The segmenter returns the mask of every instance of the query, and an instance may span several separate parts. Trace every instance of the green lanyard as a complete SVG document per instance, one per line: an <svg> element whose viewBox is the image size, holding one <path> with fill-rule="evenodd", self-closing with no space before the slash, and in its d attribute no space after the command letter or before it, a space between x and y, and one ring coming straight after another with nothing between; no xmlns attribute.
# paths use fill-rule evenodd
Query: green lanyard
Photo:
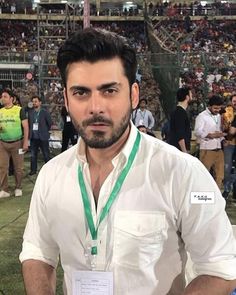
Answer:
<svg viewBox="0 0 236 295"><path fill-rule="evenodd" d="M39 112L35 111L34 112L34 123L38 123L38 120L40 113L41 110L37 111Z"/></svg>
<svg viewBox="0 0 236 295"><path fill-rule="evenodd" d="M97 227L96 229L95 227L91 211L91 208L86 188L84 181L82 170L80 165L79 164L78 173L78 179L82 197L85 213L90 232L93 241L96 243L97 239L97 236L98 228L101 223L108 214L110 209L116 198L128 173L130 169L138 150L141 138L140 132L138 132L133 146L126 165L123 169L116 182L108 199L108 200L101 213ZM97 246L92 246L91 251L92 256L97 254Z"/></svg>

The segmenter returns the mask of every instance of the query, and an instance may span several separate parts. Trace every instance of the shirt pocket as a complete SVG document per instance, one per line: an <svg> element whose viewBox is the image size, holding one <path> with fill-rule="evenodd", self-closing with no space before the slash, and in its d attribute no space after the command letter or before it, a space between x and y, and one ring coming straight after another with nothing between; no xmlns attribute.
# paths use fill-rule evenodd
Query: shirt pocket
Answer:
<svg viewBox="0 0 236 295"><path fill-rule="evenodd" d="M166 221L164 212L146 212L141 211L137 212L129 211L121 211L116 213L114 223L114 240L113 253L114 261L116 264L131 268L140 269L153 263L159 259L162 252L164 240L166 239Z"/></svg>

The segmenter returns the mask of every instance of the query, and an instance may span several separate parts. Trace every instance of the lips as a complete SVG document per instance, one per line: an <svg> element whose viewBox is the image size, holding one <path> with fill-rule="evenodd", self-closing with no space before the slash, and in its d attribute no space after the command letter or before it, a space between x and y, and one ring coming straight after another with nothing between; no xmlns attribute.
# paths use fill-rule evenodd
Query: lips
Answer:
<svg viewBox="0 0 236 295"><path fill-rule="evenodd" d="M109 124L102 122L96 122L88 125L92 126L108 126Z"/></svg>

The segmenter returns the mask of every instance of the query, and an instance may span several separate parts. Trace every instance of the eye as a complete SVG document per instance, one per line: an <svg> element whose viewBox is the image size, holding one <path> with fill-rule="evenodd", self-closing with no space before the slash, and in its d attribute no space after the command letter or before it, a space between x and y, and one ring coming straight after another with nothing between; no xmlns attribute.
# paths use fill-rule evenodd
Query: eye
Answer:
<svg viewBox="0 0 236 295"><path fill-rule="evenodd" d="M86 96L88 93L88 91L84 89L78 89L74 91L73 94L73 95L78 96Z"/></svg>
<svg viewBox="0 0 236 295"><path fill-rule="evenodd" d="M110 95L108 96L113 95L118 92L118 90L114 88L107 88L109 89L105 89L104 92L105 95Z"/></svg>

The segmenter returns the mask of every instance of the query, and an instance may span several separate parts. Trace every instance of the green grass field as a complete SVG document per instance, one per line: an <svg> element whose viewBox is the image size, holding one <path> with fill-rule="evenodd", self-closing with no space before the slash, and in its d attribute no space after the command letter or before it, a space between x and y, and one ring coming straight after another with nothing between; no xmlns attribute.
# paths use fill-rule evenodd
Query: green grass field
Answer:
<svg viewBox="0 0 236 295"><path fill-rule="evenodd" d="M19 198L12 197L4 199L0 199L0 294L9 295L21 295L25 294L24 289L21 272L21 266L18 257L21 250L23 232L27 218L31 195L36 177L35 176L31 177L27 176L29 169L29 154L27 154L25 161L25 176L23 182L23 196ZM231 201L227 205L227 212L232 223L236 225L236 206ZM62 272L61 267L58 268L57 291L57 295L62 295ZM9 177L10 185L13 193L14 189L13 177Z"/></svg>
<svg viewBox="0 0 236 295"><path fill-rule="evenodd" d="M25 294L21 272L21 265L18 257L21 250L22 242L22 238L27 218L31 195L36 177L35 176L31 177L27 175L29 171L29 154L27 154L25 160L25 176L23 182L23 196L19 198L12 197L3 199L0 199L0 294L9 295L21 295ZM59 266L58 271L57 294L63 294L62 289L62 272ZM9 179L10 188L12 193L14 192L14 179L11 175ZM42 163L41 159L39 163Z"/></svg>

